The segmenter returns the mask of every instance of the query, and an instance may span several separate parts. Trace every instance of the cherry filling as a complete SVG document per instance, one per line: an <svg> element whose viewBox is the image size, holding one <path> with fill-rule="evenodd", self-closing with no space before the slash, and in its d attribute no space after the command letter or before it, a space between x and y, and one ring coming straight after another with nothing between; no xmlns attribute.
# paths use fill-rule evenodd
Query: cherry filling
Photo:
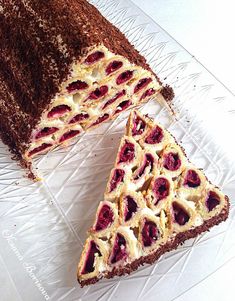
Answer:
<svg viewBox="0 0 235 301"><path fill-rule="evenodd" d="M156 224L153 222L149 220L145 219L144 226L143 226L141 234L142 234L142 239L144 247L148 247L150 246L159 238L160 234Z"/></svg>
<svg viewBox="0 0 235 301"><path fill-rule="evenodd" d="M87 274L93 272L95 269L94 264L95 260L95 256L97 253L99 257L102 256L100 251L98 247L94 241L91 241L90 244L89 250L87 254L84 267L82 271L82 274Z"/></svg>
<svg viewBox="0 0 235 301"><path fill-rule="evenodd" d="M188 170L188 171L185 178L183 185L193 188L200 186L201 182L200 178L197 173L196 171L192 170Z"/></svg>
<svg viewBox="0 0 235 301"><path fill-rule="evenodd" d="M106 69L106 74L108 75L116 71L122 67L123 66L123 62L119 61L114 61L110 62Z"/></svg>
<svg viewBox="0 0 235 301"><path fill-rule="evenodd" d="M125 222L129 221L132 217L137 211L138 206L137 205L137 204L134 199L130 196L126 196L125 200L126 202L126 206L124 216Z"/></svg>
<svg viewBox="0 0 235 301"><path fill-rule="evenodd" d="M146 122L143 120L138 116L137 115L133 121L132 136L141 135L144 131L146 127Z"/></svg>
<svg viewBox="0 0 235 301"><path fill-rule="evenodd" d="M164 199L169 195L170 185L168 180L162 177L162 178L160 177L155 180L153 187L153 192L156 200L155 205L157 205L157 204L160 200Z"/></svg>
<svg viewBox="0 0 235 301"><path fill-rule="evenodd" d="M138 174L135 176L134 180L137 180L142 177L143 173L144 174L147 167L150 167L149 173L151 173L153 169L154 159L152 155L151 154L147 154L145 155L145 159L144 163L140 169Z"/></svg>
<svg viewBox="0 0 235 301"><path fill-rule="evenodd" d="M72 124L80 122L85 120L89 118L89 114L85 113L81 113L79 114L78 114L71 119L69 123L70 124Z"/></svg>
<svg viewBox="0 0 235 301"><path fill-rule="evenodd" d="M169 153L168 154L164 156L164 161L163 165L166 169L171 171L175 171L179 169L181 165L181 161L178 154L176 153L171 152Z"/></svg>
<svg viewBox="0 0 235 301"><path fill-rule="evenodd" d="M146 99L144 98L149 97L153 95L153 93L154 95L156 91L152 88L150 89L149 89L143 93L143 94L140 99L141 100Z"/></svg>
<svg viewBox="0 0 235 301"><path fill-rule="evenodd" d="M117 233L114 245L112 252L111 259L111 263L113 264L117 262L126 258L127 257L126 246L126 241L123 235L119 233Z"/></svg>
<svg viewBox="0 0 235 301"><path fill-rule="evenodd" d="M29 152L29 156L32 156L45 150L51 147L53 145L48 143L44 143L38 147L34 148L33 150Z"/></svg>
<svg viewBox="0 0 235 301"><path fill-rule="evenodd" d="M219 196L215 193L216 192L210 191L207 197L206 201L206 205L209 211L209 212L213 210L216 206L220 204L220 200Z"/></svg>
<svg viewBox="0 0 235 301"><path fill-rule="evenodd" d="M135 152L135 149L134 144L129 142L126 139L125 143L121 149L119 156L119 162L117 163L130 162L134 159Z"/></svg>
<svg viewBox="0 0 235 301"><path fill-rule="evenodd" d="M174 219L176 223L177 223L181 226L185 225L189 220L190 218L189 214L187 213L185 209L176 202L173 202L172 206L173 210Z"/></svg>
<svg viewBox="0 0 235 301"><path fill-rule="evenodd" d="M95 229L96 231L100 231L105 229L114 221L114 217L112 209L107 205L103 205L103 206L100 211L98 217L95 227Z"/></svg>
<svg viewBox="0 0 235 301"><path fill-rule="evenodd" d="M110 105L118 99L126 94L126 92L127 91L123 90L122 91L117 93L113 98L109 100L104 104L103 109L104 109L108 106Z"/></svg>
<svg viewBox="0 0 235 301"><path fill-rule="evenodd" d="M58 131L59 129L55 127L46 127L44 128L36 134L35 139L39 139L45 137L54 133Z"/></svg>
<svg viewBox="0 0 235 301"><path fill-rule="evenodd" d="M119 85L124 83L130 80L133 76L133 71L128 70L126 71L125 71L118 76L116 80L116 84Z"/></svg>
<svg viewBox="0 0 235 301"><path fill-rule="evenodd" d="M149 144L153 144L160 143L162 140L164 136L162 128L158 127L160 126L155 126L155 127L147 137L146 136L145 143Z"/></svg>
<svg viewBox="0 0 235 301"><path fill-rule="evenodd" d="M80 130L71 130L69 131L62 135L62 136L59 141L61 143L74 137L79 134L80 134Z"/></svg>
<svg viewBox="0 0 235 301"><path fill-rule="evenodd" d="M116 112L115 110L114 114L116 114L122 112L124 110L126 110L130 105L131 107L132 102L130 100L126 100L122 102L117 106Z"/></svg>
<svg viewBox="0 0 235 301"><path fill-rule="evenodd" d="M105 114L99 117L91 126L93 126L97 125L101 123L109 118L109 114L105 113Z"/></svg>
<svg viewBox="0 0 235 301"><path fill-rule="evenodd" d="M103 52L99 51L97 51L91 54L85 59L85 63L89 65L94 63L100 60L105 56Z"/></svg>
<svg viewBox="0 0 235 301"><path fill-rule="evenodd" d="M57 118L62 116L71 111L71 108L67 105L60 105L55 107L47 114L48 118Z"/></svg>
<svg viewBox="0 0 235 301"><path fill-rule="evenodd" d="M83 90L87 88L88 88L88 84L85 82L78 80L76 81L71 83L67 86L67 90L70 94L71 93L75 91Z"/></svg>
<svg viewBox="0 0 235 301"><path fill-rule="evenodd" d="M105 85L103 86L102 86L99 88L98 88L91 93L89 97L89 99L97 100L98 99L106 95L108 91L108 87Z"/></svg>
<svg viewBox="0 0 235 301"><path fill-rule="evenodd" d="M111 180L110 183L110 192L111 192L116 189L117 185L121 182L123 182L124 177L125 173L125 171L121 169L115 169Z"/></svg>
<svg viewBox="0 0 235 301"><path fill-rule="evenodd" d="M144 78L142 79L141 79L135 87L134 89L134 93L137 93L149 84L152 80L151 78Z"/></svg>

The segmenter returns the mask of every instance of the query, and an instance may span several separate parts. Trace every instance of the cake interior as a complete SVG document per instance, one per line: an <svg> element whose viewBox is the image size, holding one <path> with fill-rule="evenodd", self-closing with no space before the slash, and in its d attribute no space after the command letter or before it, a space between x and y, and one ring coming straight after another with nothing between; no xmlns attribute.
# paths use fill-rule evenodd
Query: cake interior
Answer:
<svg viewBox="0 0 235 301"><path fill-rule="evenodd" d="M162 254L175 248L186 240L192 238L227 219L229 208L229 199L216 186L209 182L204 173L189 161L184 151L171 134L159 123L155 123L149 118L136 111L132 111L129 118L125 134L121 141L117 155L114 167L111 171L104 196L104 201L100 202L93 225L89 231L78 266L78 280L81 286L92 284L103 278L109 278L131 272L144 263L154 263Z"/></svg>
<svg viewBox="0 0 235 301"><path fill-rule="evenodd" d="M25 154L25 159L28 160L37 155L64 143L80 134L84 131L89 130L110 119L114 118L123 111L133 107L140 103L148 101L152 97L159 93L162 87L153 73L129 62L127 59L120 55L116 55L110 51L103 45L99 45L91 48L81 61L77 61L72 65L69 79L62 85L60 91L53 100L49 107L43 114L39 123L32 134L30 145Z"/></svg>

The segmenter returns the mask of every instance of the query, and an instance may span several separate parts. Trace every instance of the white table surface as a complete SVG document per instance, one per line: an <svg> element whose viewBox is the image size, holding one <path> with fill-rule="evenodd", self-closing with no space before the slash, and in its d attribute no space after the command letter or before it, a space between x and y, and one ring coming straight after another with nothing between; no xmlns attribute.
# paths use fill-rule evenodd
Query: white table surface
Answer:
<svg viewBox="0 0 235 301"><path fill-rule="evenodd" d="M234 0L131 0L137 5L169 33L173 37L192 54L222 82L235 94L235 83L233 71L235 68L235 61L234 56L235 52L234 33L235 24L234 5ZM234 280L235 278L235 259L220 269L213 273L209 277L186 292L175 300L180 301L196 300L205 301L211 300L216 301L232 301ZM8 276L3 263L0 259L0 301L16 301L21 300ZM25 301L33 301L31 300L22 300Z"/></svg>
<svg viewBox="0 0 235 301"><path fill-rule="evenodd" d="M235 27L235 4L233 0L148 0L131 0L137 5L184 47L192 54L228 88L235 94L235 82L234 78L235 60L234 58L235 52L234 31Z"/></svg>

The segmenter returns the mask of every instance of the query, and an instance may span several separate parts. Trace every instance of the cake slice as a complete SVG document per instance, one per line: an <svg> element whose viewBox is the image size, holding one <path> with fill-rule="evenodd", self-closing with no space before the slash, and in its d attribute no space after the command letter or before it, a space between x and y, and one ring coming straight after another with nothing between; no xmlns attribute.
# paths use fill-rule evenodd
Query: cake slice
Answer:
<svg viewBox="0 0 235 301"><path fill-rule="evenodd" d="M125 134L121 141L114 167L111 172L104 196L104 200L99 204L94 223L89 231L79 263L77 276L79 283L83 286L95 283L103 277L108 278L129 273L146 263L152 264L163 254L174 249L186 240L194 237L227 219L229 211L229 199L215 186L208 181L202 171L189 162L182 148L170 133L159 124L153 122L149 117L141 115L138 111L131 111Z"/></svg>
<svg viewBox="0 0 235 301"><path fill-rule="evenodd" d="M87 130L92 129L109 119L116 118L121 112L148 100L160 93L164 96L163 102L173 99L173 90L169 87L163 87L160 81L150 68L146 61L115 26L105 19L95 7L84 0L14 1L1 1L0 8L1 23L0 28L0 102L0 135L3 141L17 157L25 162L31 161L33 157L66 142Z"/></svg>

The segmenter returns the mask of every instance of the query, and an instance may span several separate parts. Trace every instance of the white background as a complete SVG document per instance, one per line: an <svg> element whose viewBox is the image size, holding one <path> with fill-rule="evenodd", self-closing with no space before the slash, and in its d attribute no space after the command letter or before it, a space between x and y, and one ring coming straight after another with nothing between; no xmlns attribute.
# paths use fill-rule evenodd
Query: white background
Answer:
<svg viewBox="0 0 235 301"><path fill-rule="evenodd" d="M191 53L207 68L235 94L235 77L233 73L235 68L235 61L234 57L235 53L235 2L231 0L224 1L214 0L133 0L133 2L139 6L183 46ZM235 275L235 259L234 259L206 279L175 300L180 301L196 300L205 301L212 300L215 301L230 301L235 299L232 299ZM3 263L0 260L0 301L16 301L20 300L13 285L4 271Z"/></svg>
<svg viewBox="0 0 235 301"><path fill-rule="evenodd" d="M193 55L229 89L235 94L235 77L234 73L235 65L235 1L231 0L131 0L137 5L172 36L176 40ZM211 275L206 279L175 300L180 301L196 300L205 301L211 300L216 301L230 301L235 300L234 286L235 272L235 259Z"/></svg>
<svg viewBox="0 0 235 301"><path fill-rule="evenodd" d="M235 2L232 0L132 0L137 5L155 21L162 27L175 39L194 56L235 94L235 78L234 74L235 64Z"/></svg>

